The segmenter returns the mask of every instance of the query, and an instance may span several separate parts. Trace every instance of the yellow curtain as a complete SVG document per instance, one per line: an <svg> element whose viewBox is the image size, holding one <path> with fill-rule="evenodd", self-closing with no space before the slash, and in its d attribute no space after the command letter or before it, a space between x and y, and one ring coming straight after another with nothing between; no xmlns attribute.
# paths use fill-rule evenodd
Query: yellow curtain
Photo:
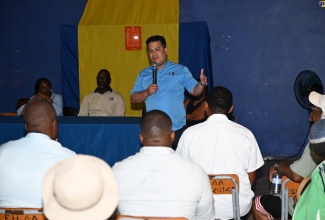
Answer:
<svg viewBox="0 0 325 220"><path fill-rule="evenodd" d="M96 76L99 70L104 68L110 70L112 81L111 85L112 89L120 93L124 98L126 106L126 116L141 116L141 106L131 106L130 99L130 92L133 87L136 77L141 70L149 65L145 42L148 37L154 35L162 35L166 38L168 50L168 56L171 61L178 62L178 57L179 5L178 1L172 0L165 0L160 2L144 0L89 0L79 24L78 33L79 71L80 103L86 94L93 91L97 87ZM141 26L141 50L125 50L125 26Z"/></svg>

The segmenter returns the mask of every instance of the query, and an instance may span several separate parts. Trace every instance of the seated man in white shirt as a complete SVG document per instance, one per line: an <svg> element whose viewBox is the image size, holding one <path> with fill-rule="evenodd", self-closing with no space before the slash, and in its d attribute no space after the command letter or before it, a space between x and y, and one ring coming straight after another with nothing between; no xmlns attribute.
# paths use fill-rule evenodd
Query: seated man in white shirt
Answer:
<svg viewBox="0 0 325 220"><path fill-rule="evenodd" d="M79 116L125 116L125 105L123 97L118 93L110 87L111 80L110 73L107 69L103 69L98 72L97 79L97 83L98 87L94 90L96 91L90 93L85 96L80 107Z"/></svg>
<svg viewBox="0 0 325 220"><path fill-rule="evenodd" d="M198 219L203 220L210 219L214 219L214 212L212 191L207 174L197 165L178 156L171 147L176 133L172 130L172 122L169 116L165 113L159 110L152 110L144 115L141 121L141 129L140 140L143 145L139 153L115 164L113 169L117 182L119 194L119 200L118 209L119 213L124 215L145 216L168 217L185 217L189 219Z"/></svg>
<svg viewBox="0 0 325 220"><path fill-rule="evenodd" d="M5 143L0 146L0 207L5 208L42 208L43 205L42 200L41 185L46 172L56 163L68 157L76 155L74 152L64 147L57 141L58 131L57 116L54 108L52 104L46 100L42 99L38 99L26 104L24 119L27 135L23 138Z"/></svg>
<svg viewBox="0 0 325 220"><path fill-rule="evenodd" d="M177 154L199 165L209 174L238 174L240 185L239 197L240 213L241 218L244 220L251 207L254 194L251 188L255 179L256 170L264 164L264 162L259 147L252 132L246 128L228 119L226 115L234 109L232 104L233 98L232 93L226 88L218 85L208 92L205 104L208 118L205 122L192 126L186 130L181 137L176 152ZM231 195L217 195L214 197L215 211L215 219L233 219L232 202Z"/></svg>

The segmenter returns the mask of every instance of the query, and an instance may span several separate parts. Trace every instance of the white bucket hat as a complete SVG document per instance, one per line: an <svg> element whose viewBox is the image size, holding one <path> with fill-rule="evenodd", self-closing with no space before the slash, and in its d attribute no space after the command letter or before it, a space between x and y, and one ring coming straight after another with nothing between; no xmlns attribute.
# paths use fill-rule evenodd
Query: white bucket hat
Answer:
<svg viewBox="0 0 325 220"><path fill-rule="evenodd" d="M314 105L322 109L322 117L320 118L324 119L325 117L325 95L323 95L314 91L312 91L309 95L309 101Z"/></svg>
<svg viewBox="0 0 325 220"><path fill-rule="evenodd" d="M107 163L97 157L84 155L77 155L59 162L50 169L44 177L42 189L44 212L45 216L51 220L103 220L108 219L115 210L118 202L118 191L115 177L111 169Z"/></svg>

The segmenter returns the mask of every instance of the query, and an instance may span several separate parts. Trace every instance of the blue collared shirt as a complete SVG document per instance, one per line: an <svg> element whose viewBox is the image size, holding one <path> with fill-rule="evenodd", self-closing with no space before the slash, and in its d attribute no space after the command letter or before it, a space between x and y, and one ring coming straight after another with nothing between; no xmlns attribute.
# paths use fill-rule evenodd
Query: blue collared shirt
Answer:
<svg viewBox="0 0 325 220"><path fill-rule="evenodd" d="M182 65L171 62L168 59L166 63L162 69L157 71L157 81L158 89L156 93L149 96L145 99L146 111L149 111L157 109L163 111L168 114L171 118L173 125L172 127L174 131L179 129L186 125L186 113L183 102L184 102L184 88L190 92L198 83L193 77L191 73L188 68ZM137 78L134 86L131 91L131 95L135 92L141 92L147 89L153 82L152 69L151 67L147 67L140 72Z"/></svg>

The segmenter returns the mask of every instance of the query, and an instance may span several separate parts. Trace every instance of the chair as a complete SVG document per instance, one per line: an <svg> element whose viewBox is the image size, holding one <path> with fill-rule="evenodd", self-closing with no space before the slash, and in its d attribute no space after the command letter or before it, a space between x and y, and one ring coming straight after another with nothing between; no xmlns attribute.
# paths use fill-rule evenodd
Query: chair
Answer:
<svg viewBox="0 0 325 220"><path fill-rule="evenodd" d="M297 201L298 201L301 195L306 188L310 182L311 180L311 176L308 176L304 178L299 185L299 186L296 193L296 197Z"/></svg>
<svg viewBox="0 0 325 220"><path fill-rule="evenodd" d="M63 107L63 116L78 116L78 111L73 107Z"/></svg>
<svg viewBox="0 0 325 220"><path fill-rule="evenodd" d="M215 175L211 174L209 176L210 180L210 184L213 192L213 194L217 195L226 194L232 194L233 215L234 219L236 220L240 220L240 216L239 195L239 186L240 182L239 181L239 177L235 174L219 174Z"/></svg>
<svg viewBox="0 0 325 220"><path fill-rule="evenodd" d="M288 220L288 201L289 197L293 197L297 195L296 194L299 184L291 180L285 176L282 177L281 192L282 196L281 213L281 220Z"/></svg>
<svg viewBox="0 0 325 220"><path fill-rule="evenodd" d="M187 218L181 217L145 217L137 216L121 215L117 215L116 218L116 220L127 220L132 219L149 220L187 220Z"/></svg>
<svg viewBox="0 0 325 220"><path fill-rule="evenodd" d="M44 214L42 209L30 208L0 208L0 220L7 220L11 219L18 220L47 220L47 219Z"/></svg>

